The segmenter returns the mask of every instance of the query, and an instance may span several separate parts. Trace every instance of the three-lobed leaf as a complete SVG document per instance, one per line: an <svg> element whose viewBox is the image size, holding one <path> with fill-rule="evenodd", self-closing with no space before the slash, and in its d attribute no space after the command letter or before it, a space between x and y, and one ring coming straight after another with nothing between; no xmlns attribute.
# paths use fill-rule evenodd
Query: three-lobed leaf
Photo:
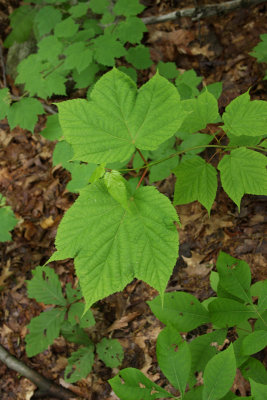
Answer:
<svg viewBox="0 0 267 400"><path fill-rule="evenodd" d="M242 147L231 151L229 155L225 155L218 165L218 169L220 170L222 186L225 191L228 195L236 204L240 209L240 201L244 194L266 195L267 191L267 178L266 163L267 165L266 157L261 153Z"/></svg>
<svg viewBox="0 0 267 400"><path fill-rule="evenodd" d="M132 155L136 148L147 150L154 150L163 142L175 134L181 123L184 116L180 105L179 96L174 87L164 78L157 74L138 91L133 81L127 76L115 68L102 77L96 84L91 93L91 101L81 100L73 100L58 104L60 122L65 138L72 145L74 152L74 158L82 161L99 163L104 162L124 161Z"/></svg>
<svg viewBox="0 0 267 400"><path fill-rule="evenodd" d="M173 204L176 205L185 204L197 200L206 208L209 213L215 198L217 189L217 173L215 168L211 165L207 163L198 155L181 162L174 170L176 177L176 181Z"/></svg>
<svg viewBox="0 0 267 400"><path fill-rule="evenodd" d="M75 258L76 271L79 278L87 309L95 302L107 296L116 291L120 290L135 277L146 282L163 294L177 257L178 247L178 234L173 221L179 221L176 212L168 199L153 187L140 187L129 200L129 211L125 210L110 194L102 179L81 190L79 198L63 218L59 227L56 242L57 252L51 257L50 261L68 258Z"/></svg>

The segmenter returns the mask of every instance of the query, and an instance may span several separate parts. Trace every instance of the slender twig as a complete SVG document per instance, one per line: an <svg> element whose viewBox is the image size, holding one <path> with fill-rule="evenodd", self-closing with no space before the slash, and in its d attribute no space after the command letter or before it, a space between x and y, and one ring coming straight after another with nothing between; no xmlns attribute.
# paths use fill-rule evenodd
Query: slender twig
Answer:
<svg viewBox="0 0 267 400"><path fill-rule="evenodd" d="M136 148L137 151L145 164L147 164L147 161L144 157L141 151L139 150L141 149Z"/></svg>
<svg viewBox="0 0 267 400"><path fill-rule="evenodd" d="M2 70L3 79L3 83L4 87L7 87L6 74L6 72L4 60L2 48L2 46L0 43L0 59Z"/></svg>
<svg viewBox="0 0 267 400"><path fill-rule="evenodd" d="M227 1L222 3L212 4L190 8L178 10L172 12L164 15L154 16L142 18L142 20L146 25L151 24L162 23L168 21L173 21L178 19L182 17L188 17L195 21L208 17L216 15L220 15L225 14L234 10L238 8L244 8L266 2L266 0L233 0L231 1Z"/></svg>
<svg viewBox="0 0 267 400"><path fill-rule="evenodd" d="M160 163L169 159L190 151L205 148L219 148L226 149L226 151L234 150L235 149L239 148L239 146L219 145L198 145L200 146L196 146L177 152L172 154L167 157L163 158L159 160L148 163L141 167L124 169L118 169L118 171L123 172L135 171L143 169L148 169L152 166ZM254 150L259 150L263 152L267 152L267 149L264 148L260 146L245 146L246 148Z"/></svg>
<svg viewBox="0 0 267 400"><path fill-rule="evenodd" d="M76 395L70 391L48 380L38 373L27 366L22 362L17 359L13 356L6 350L0 344L0 360L9 368L14 370L28 379L38 386L40 390L48 396L52 396L64 400L77 399Z"/></svg>
<svg viewBox="0 0 267 400"><path fill-rule="evenodd" d="M143 180L149 169L147 168L146 168L143 173L137 185L136 189L138 189L140 186Z"/></svg>

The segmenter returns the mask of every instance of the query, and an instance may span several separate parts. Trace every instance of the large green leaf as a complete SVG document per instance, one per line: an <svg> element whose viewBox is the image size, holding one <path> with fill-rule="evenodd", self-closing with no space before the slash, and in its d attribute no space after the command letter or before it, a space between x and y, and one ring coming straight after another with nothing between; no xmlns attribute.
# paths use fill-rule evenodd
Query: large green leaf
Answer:
<svg viewBox="0 0 267 400"><path fill-rule="evenodd" d="M66 300L63 295L59 279L57 275L52 268L38 266L33 272L32 270L33 278L29 281L27 281L27 290L29 298L35 298L38 302L42 302L45 304L49 304L65 306L66 304Z"/></svg>
<svg viewBox="0 0 267 400"><path fill-rule="evenodd" d="M170 293L166 293L164 296L164 300L163 305L161 299L157 297L148 303L152 311L161 322L168 326L172 326L181 332L186 332L191 330L201 325L210 321L209 313L201 304L196 297L188 293L182 292L174 292Z"/></svg>
<svg viewBox="0 0 267 400"><path fill-rule="evenodd" d="M177 257L178 247L178 234L173 221L179 221L176 212L168 199L153 187L141 187L128 199L129 211L125 208L111 196L103 180L96 182L81 190L79 198L64 216L59 227L56 240L57 252L51 257L50 261L63 259L71 257L75 259L76 272L79 278L87 309L98 300L120 290L135 277L143 280L163 294Z"/></svg>
<svg viewBox="0 0 267 400"><path fill-rule="evenodd" d="M267 279L265 280L256 282L256 283L252 285L251 290L252 297L253 296L257 296L258 298L258 311L261 312L265 312L263 311L267 310Z"/></svg>
<svg viewBox="0 0 267 400"><path fill-rule="evenodd" d="M226 326L230 327L236 325L241 322L253 317L257 317L256 312L249 307L237 301L226 298L217 298L209 304L208 307L211 316L211 320L214 325L221 327L226 327Z"/></svg>
<svg viewBox="0 0 267 400"><path fill-rule="evenodd" d="M42 36L45 34L50 33L51 30L60 22L62 18L62 14L59 10L52 6L45 6L40 9L39 10L36 15L34 21L37 27L39 35Z"/></svg>
<svg viewBox="0 0 267 400"><path fill-rule="evenodd" d="M74 158L82 161L99 163L104 162L124 161L130 157L137 147L146 150L154 150L169 137L173 136L183 120L183 116L177 91L166 79L157 74L138 91L133 81L126 75L115 68L99 79L91 93L91 101L78 99L59 103L59 119L65 138L72 146L74 150Z"/></svg>
<svg viewBox="0 0 267 400"><path fill-rule="evenodd" d="M219 171L220 169L222 186L228 195L237 205L239 209L241 199L245 193L257 195L267 195L267 173L266 169L267 159L263 154L241 147L231 151L230 155L225 155L218 165Z"/></svg>
<svg viewBox="0 0 267 400"><path fill-rule="evenodd" d="M5 47L10 47L14 42L21 43L25 42L30 36L32 30L34 17L37 10L29 5L24 5L19 7L11 14L10 19L10 26L12 27L12 31L7 37L4 42Z"/></svg>
<svg viewBox="0 0 267 400"><path fill-rule="evenodd" d="M120 371L118 375L113 378L109 380L109 383L116 394L122 400L153 400L161 398L174 398L174 396L153 382L148 379L142 372L137 369L131 368L127 368Z"/></svg>
<svg viewBox="0 0 267 400"><path fill-rule="evenodd" d="M245 261L239 260L221 251L217 259L216 268L219 274L219 283L221 287L231 294L241 299L247 303L252 303L250 291L251 278L251 274L249 266Z"/></svg>
<svg viewBox="0 0 267 400"><path fill-rule="evenodd" d="M196 156L180 163L173 171L177 177L176 181L174 197L173 201L175 205L185 204L197 200L206 208L209 213L215 198L217 189L217 173L215 168L211 165L207 163L200 156Z"/></svg>
<svg viewBox="0 0 267 400"><path fill-rule="evenodd" d="M217 400L221 398L228 392L232 385L235 377L236 371L236 364L235 357L232 344L227 349L214 356L208 363L205 369L203 377L204 383L203 396L203 400Z"/></svg>
<svg viewBox="0 0 267 400"><path fill-rule="evenodd" d="M228 130L232 135L239 136L245 135L246 136L261 136L267 134L267 101L258 100L250 101L250 97L248 91L242 95L234 99L226 108L226 110L222 117L225 124L223 128L227 134Z"/></svg>
<svg viewBox="0 0 267 400"><path fill-rule="evenodd" d="M187 342L182 341L181 337L178 332L173 327L167 327L161 331L158 337L157 342L157 347L156 349L158 362L161 369L164 374L168 379L173 386L178 389L183 397L190 372L191 356L189 348Z"/></svg>
<svg viewBox="0 0 267 400"><path fill-rule="evenodd" d="M60 332L60 327L64 320L64 316L66 312L65 308L56 308L42 313L37 317L33 318L28 326L29 332L25 337L26 345L26 351L29 358L47 349L49 345L53 343L54 339L58 337Z"/></svg>

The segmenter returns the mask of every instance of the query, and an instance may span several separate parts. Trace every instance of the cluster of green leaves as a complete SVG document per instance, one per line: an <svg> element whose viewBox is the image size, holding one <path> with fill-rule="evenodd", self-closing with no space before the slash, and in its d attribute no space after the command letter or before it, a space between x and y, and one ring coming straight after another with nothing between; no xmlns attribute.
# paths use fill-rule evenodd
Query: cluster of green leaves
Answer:
<svg viewBox="0 0 267 400"><path fill-rule="evenodd" d="M211 272L211 284L217 295L201 302L196 297L184 292L172 292L164 294L164 303L159 296L148 303L151 309L158 319L166 325L157 338L156 352L160 369L169 381L180 393L180 399L189 400L227 400L240 399L263 400L267 399L267 373L262 363L253 356L267 345L267 280L258 282L251 286L251 276L250 269L247 263L234 258L225 253L220 252L217 262L217 272ZM139 370L132 368L126 368L109 381L115 393L123 400L151 400L161 398L174 398L176 397L151 381ZM231 390L238 367L245 380L250 381L251 391L251 396L245 397L238 397ZM208 332L189 341L185 341L183 333L191 331L204 324L213 324L213 329ZM203 373L203 385L196 384L196 376ZM227 336L232 340L235 335L235 340L228 345L230 339L225 340Z"/></svg>
<svg viewBox="0 0 267 400"><path fill-rule="evenodd" d="M22 43L32 37L36 40L37 48L35 53L31 54L19 63L15 83L24 85L25 92L22 99L11 104L8 98L8 88L0 91L1 118L7 117L11 129L18 125L33 132L37 120L37 116L44 113L43 107L34 96L44 99L49 98L54 95L66 96L66 83L77 89L90 87L95 81L98 74L115 65L117 59L123 57L133 67L120 67L123 71L127 73L135 80L137 76L136 69L144 69L150 67L152 63L148 48L141 44L143 33L147 31L145 24L136 16L145 8L136 0L132 0L130 4L127 0L104 0L78 1L74 6L67 0L35 0L29 5L23 5L15 10L11 15L10 20L12 31L4 42L5 46L10 48L15 42ZM52 124L56 123L54 118Z"/></svg>
<svg viewBox="0 0 267 400"><path fill-rule="evenodd" d="M14 229L14 228L17 224L18 221L13 212L11 207L6 205L6 199L0 193L0 242L3 242L8 241L12 239L11 236L10 231Z"/></svg>
<svg viewBox="0 0 267 400"><path fill-rule="evenodd" d="M65 370L65 381L72 383L85 377L91 372L95 357L95 350L100 359L109 367L116 367L121 364L123 357L123 348L117 340L104 338L96 345L90 340L89 335L86 329L92 327L95 323L94 317L91 310L84 311L84 304L81 300L82 296L80 289L73 289L69 283L66 284L65 296L63 295L61 285L58 277L52 268L46 267L37 267L33 272L33 278L27 282L28 286L28 296L47 305L53 305L38 316L32 319L28 326L29 332L26 336L26 351L29 358L45 350L53 343L55 339L61 335L69 341L81 345L77 351L73 352L68 360L68 364Z"/></svg>
<svg viewBox="0 0 267 400"><path fill-rule="evenodd" d="M267 63L267 34L262 34L261 36L260 34L261 41L255 46L253 50L250 54L258 60L258 62L262 62ZM267 72L266 74L263 80L267 80Z"/></svg>
<svg viewBox="0 0 267 400"><path fill-rule="evenodd" d="M206 89L195 96L191 90L193 97L181 100L179 89L158 73L138 90L131 78L115 68L99 79L91 93L89 100L77 99L58 103L59 119L66 146L70 149L69 162L75 168L84 164L90 176L86 186L79 190L80 194L73 206L67 211L59 226L56 239L57 250L48 261L73 258L87 309L95 302L123 288L135 277L146 282L163 294L178 254L178 235L174 222L178 222L176 211L170 201L154 187L149 186L136 188L136 180L126 179L119 173L128 173L133 169L138 171L151 170L150 182L168 177L172 169L177 177L173 205L186 203L198 200L210 212L217 190L217 169L198 155L208 145L226 150L217 167L220 172L221 182L225 191L239 208L242 197L245 193L267 195L266 157L257 150L264 150L261 144L267 133L266 117L267 103L263 101L250 101L249 94L245 93L231 102L221 117L218 111L218 102L212 91L219 93L218 87L210 91ZM215 145L209 145L215 136L200 132L208 123L223 122L222 128L228 137L229 144L221 146L218 138ZM133 160L134 168L120 168ZM163 165L157 171L153 170L159 163ZM178 143L177 152L172 148ZM120 172L113 169L119 167Z"/></svg>

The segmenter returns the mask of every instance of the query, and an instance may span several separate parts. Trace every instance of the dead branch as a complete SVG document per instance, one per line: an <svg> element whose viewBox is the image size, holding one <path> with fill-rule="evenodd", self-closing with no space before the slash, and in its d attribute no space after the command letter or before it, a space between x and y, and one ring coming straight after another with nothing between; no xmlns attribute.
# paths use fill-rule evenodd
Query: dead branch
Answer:
<svg viewBox="0 0 267 400"><path fill-rule="evenodd" d="M178 19L182 17L187 17L192 18L193 21L197 21L204 18L216 15L222 15L234 10L238 8L244 8L266 2L266 0L231 0L233 1L222 2L224 3L213 4L191 8L178 10L164 15L154 16L142 18L142 21L146 24L153 24L162 23L168 21L173 21Z"/></svg>
<svg viewBox="0 0 267 400"><path fill-rule="evenodd" d="M41 392L46 394L47 397L50 396L60 399L67 400L74 399L78 398L70 391L48 380L38 373L27 366L22 362L17 359L13 356L6 350L0 345L0 360L9 368L14 370L28 379L38 386Z"/></svg>

